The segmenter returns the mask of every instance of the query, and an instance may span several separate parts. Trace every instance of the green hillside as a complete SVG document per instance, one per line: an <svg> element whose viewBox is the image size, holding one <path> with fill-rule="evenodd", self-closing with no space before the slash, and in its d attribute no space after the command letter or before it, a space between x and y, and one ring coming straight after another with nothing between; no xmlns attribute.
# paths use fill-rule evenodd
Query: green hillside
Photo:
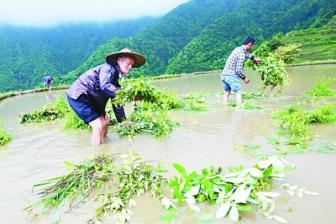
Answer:
<svg viewBox="0 0 336 224"><path fill-rule="evenodd" d="M20 90L33 88L41 84L41 78L46 74L51 74L56 77L63 75L74 69L84 62L91 53L101 44L114 37L125 38L136 34L149 24L153 23L154 18L144 18L136 20L122 21L99 24L95 23L79 24L70 24L44 28L34 27L23 27L0 25L0 92L15 90Z"/></svg>
<svg viewBox="0 0 336 224"><path fill-rule="evenodd" d="M218 69L222 68L226 58L233 48L241 43L244 38L248 35L255 37L259 43L270 38L278 32L288 32L295 29L302 29L310 27L319 27L327 23L336 13L336 2L325 0L289 0L285 1L275 0L262 0L257 3L253 0L242 0L238 1L230 0L194 0L181 5L132 38L124 39L113 39L100 46L81 66L67 75L64 81L70 82L89 68L104 62L105 55L112 51L116 51L122 48L127 47L140 52L147 57L147 64L139 69L132 71L133 76L145 75L150 76L166 73L182 73Z"/></svg>
<svg viewBox="0 0 336 224"><path fill-rule="evenodd" d="M290 32L280 38L280 41L286 44L301 44L301 50L299 58L294 62L296 63L311 62L315 61L330 60L336 60L336 16L334 16L332 20L326 25L322 27L318 28L312 28L303 30L293 31Z"/></svg>
<svg viewBox="0 0 336 224"><path fill-rule="evenodd" d="M136 76L142 74L153 75L165 73L169 60L175 56L178 52L196 36L200 34L203 29L220 17L233 11L241 0L227 0L223 1L213 0L194 0L179 6L167 14L150 26L145 29L136 36L128 39L113 39L100 46L81 66L67 75L66 80L72 80L91 67L105 61L105 56L110 52L119 50L125 47L138 51L146 56L148 63L140 69L135 70L131 73Z"/></svg>
<svg viewBox="0 0 336 224"><path fill-rule="evenodd" d="M148 63L139 69L132 70L132 76L136 77L141 75L152 76L168 73L185 73L221 69L229 53L248 35L257 39L257 45L266 40L270 40L277 33L289 33L283 36L283 42L303 44L302 56L297 62L331 59L335 59L335 40L334 36L335 18L329 25L325 26L336 14L336 1L324 0L263 0L256 2L252 0L191 0L179 6L164 16L155 20L142 20L111 25L110 27L93 25L88 27L71 25L54 29L42 29L7 28L0 25L0 92L33 88L41 84L41 77L47 73L54 75L57 83L70 83L89 68L105 62L105 56L109 53L126 47L139 52L145 55Z"/></svg>
<svg viewBox="0 0 336 224"><path fill-rule="evenodd" d="M220 18L210 25L198 36L193 39L175 58L171 59L170 63L167 69L167 73L186 73L218 69L222 68L227 57L234 47L239 46L247 35L255 37L260 44L263 40L269 39L275 34L279 32L287 32L296 29L302 29L314 26L319 26L327 22L332 16L336 14L336 1L322 0L308 0L286 1L271 0L267 1L258 1L258 4L251 0L244 0L237 8L237 10Z"/></svg>

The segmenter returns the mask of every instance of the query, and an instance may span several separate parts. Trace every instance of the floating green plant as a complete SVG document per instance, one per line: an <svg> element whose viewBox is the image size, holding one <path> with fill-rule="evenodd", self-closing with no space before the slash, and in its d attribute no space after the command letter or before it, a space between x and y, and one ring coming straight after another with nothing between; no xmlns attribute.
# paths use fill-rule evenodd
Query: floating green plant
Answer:
<svg viewBox="0 0 336 224"><path fill-rule="evenodd" d="M280 119L280 130L279 134L288 136L288 140L287 143L294 145L298 144L304 147L308 146L306 142L312 138L310 128L310 124L317 123L336 123L336 114L334 111L336 105L327 105L316 109L311 111L306 111L298 107L299 106L289 105L285 110L277 112L273 114L273 118Z"/></svg>
<svg viewBox="0 0 336 224"><path fill-rule="evenodd" d="M115 183L116 189L110 193L101 194L96 197L96 201L101 202L101 206L96 209L96 216L87 223L100 223L107 217L116 217L120 223L128 223L131 218L131 213L130 208L136 205L135 197L143 195L147 193L154 197L161 199L163 196L161 189L162 185L167 184L167 179L162 175L166 170L161 167L160 165L156 167L146 162L142 162L140 157L132 151L130 154L125 156L124 161L116 173L116 179Z"/></svg>
<svg viewBox="0 0 336 224"><path fill-rule="evenodd" d="M199 93L200 94L195 94L187 96L183 98L183 110L190 111L207 111L208 109L208 107L205 100L205 96L203 94Z"/></svg>
<svg viewBox="0 0 336 224"><path fill-rule="evenodd" d="M336 91L333 87L336 83L336 78L320 77L319 77L316 82L313 89L314 90L306 91L305 94L308 95L320 97L332 96L336 96Z"/></svg>
<svg viewBox="0 0 336 224"><path fill-rule="evenodd" d="M266 98L260 93L243 93L242 95L244 100L251 100L249 99L256 100L261 100Z"/></svg>
<svg viewBox="0 0 336 224"><path fill-rule="evenodd" d="M247 110L260 110L264 109L264 107L253 103L253 102L246 100L240 105L239 104L239 108ZM227 105L230 107L237 107L237 104L234 102L229 102Z"/></svg>
<svg viewBox="0 0 336 224"><path fill-rule="evenodd" d="M42 198L39 201L25 208L25 210L30 211L35 207L40 205L47 210L60 206L66 199L70 200L70 207L77 200L83 203L87 197L91 194L93 190L98 189L108 180L113 173L112 160L112 156L107 154L99 154L96 158L85 160L81 165L76 165L66 161L65 165L72 170L69 174L64 175L49 179L33 186L33 190Z"/></svg>
<svg viewBox="0 0 336 224"><path fill-rule="evenodd" d="M136 205L135 198L144 194L148 194L161 200L162 205L167 212L161 217L161 221L171 223L176 217L177 212L180 206L186 204L191 210L200 211L199 203L209 203L207 204L220 207L214 216L207 215L206 219L213 217L219 219L227 217L236 222L240 219L241 212L250 212L257 207L267 218L284 223L288 223L285 219L274 214L275 200L280 194L272 191L276 186L273 181L282 179L289 167L294 167L282 159L273 156L256 163L253 167L245 169L241 166L231 169L230 173L225 174L222 167L216 168L212 167L202 169L200 173L194 171L188 174L184 165L172 164L179 175L167 178L163 175L166 170L160 165L154 166L147 162L142 161L138 154L132 151L129 155L120 155L123 160L120 165L112 164L112 155L100 154L96 157L85 161L80 165L75 165L71 163L65 163L73 170L68 174L47 180L33 186L41 197L38 202L29 206L24 210L32 212L39 206L47 212L64 204L65 200L69 202L70 209L74 209L88 201L90 195L96 194L95 201L99 204L96 209L96 215L87 223L101 223L106 218L114 218L119 223L128 223L131 219L131 208ZM312 195L318 195L317 193L309 191L304 188L300 188L295 185L283 184L282 188L291 195L301 197L305 194ZM163 189L169 187L172 191L172 195L168 196Z"/></svg>
<svg viewBox="0 0 336 224"><path fill-rule="evenodd" d="M287 223L286 219L274 214L275 200L280 193L271 192L274 189L273 180L282 180L285 171L289 165L285 161L275 157L270 157L259 162L251 168L247 169L240 168L236 169L232 173L224 174L222 168L217 168L211 167L207 169L203 169L200 173L195 172L187 173L186 169L181 164L172 164L179 175L172 178L168 184L173 191L173 197L178 205L186 204L192 210L197 211L201 210L198 204L206 202L211 205L219 205L216 215L217 219L228 217L235 222L239 220L242 212L251 212L254 208L258 207L267 218L283 223ZM305 190L299 192L312 195L317 193Z"/></svg>
<svg viewBox="0 0 336 224"><path fill-rule="evenodd" d="M11 135L7 133L3 130L0 128L0 146L2 146L6 144L10 141L12 140L12 136Z"/></svg>
<svg viewBox="0 0 336 224"><path fill-rule="evenodd" d="M160 109L155 105L150 104L146 103L141 103L143 104L138 105L129 117L124 123L119 124L116 128L117 132L122 136L128 136L133 137L135 134L146 133L152 134L157 137L162 137L166 136L179 125L170 119L168 115L168 111Z"/></svg>
<svg viewBox="0 0 336 224"><path fill-rule="evenodd" d="M64 118L65 114L69 112L70 110L68 105L64 97L60 97L53 103L49 103L47 104L41 109L34 110L33 112L20 115L20 123L34 123L39 122L50 121Z"/></svg>

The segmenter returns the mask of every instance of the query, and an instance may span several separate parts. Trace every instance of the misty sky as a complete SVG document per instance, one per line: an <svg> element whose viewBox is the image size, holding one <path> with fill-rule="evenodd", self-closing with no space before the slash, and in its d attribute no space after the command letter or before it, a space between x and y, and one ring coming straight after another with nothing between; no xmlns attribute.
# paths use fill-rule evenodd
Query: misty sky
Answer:
<svg viewBox="0 0 336 224"><path fill-rule="evenodd" d="M177 6L188 1L189 0L0 0L0 23L5 24L31 26L45 26L56 25L60 23L66 23L70 22L74 23L81 22L103 22L115 20L137 18L143 16L157 16L165 14Z"/></svg>

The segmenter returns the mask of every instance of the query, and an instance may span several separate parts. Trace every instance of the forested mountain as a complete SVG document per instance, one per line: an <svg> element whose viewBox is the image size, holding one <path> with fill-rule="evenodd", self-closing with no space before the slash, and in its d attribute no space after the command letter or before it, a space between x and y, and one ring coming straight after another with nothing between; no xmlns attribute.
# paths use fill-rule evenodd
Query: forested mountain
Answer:
<svg viewBox="0 0 336 224"><path fill-rule="evenodd" d="M0 25L0 92L12 90L26 89L35 87L41 83L43 75L50 74L56 77L65 74L74 69L84 62L91 53L101 44L114 37L125 38L135 35L145 27L154 22L155 18L141 18L141 19L98 24L94 23L80 24L71 24L45 28L19 27Z"/></svg>
<svg viewBox="0 0 336 224"><path fill-rule="evenodd" d="M292 30L320 26L328 21L332 16L336 14L336 1L322 0L289 0L285 1L277 0L263 0L256 2L253 0L245 0L239 5L235 11L218 19L204 30L201 35L194 38L170 63L167 69L167 73L179 73L219 69L223 67L225 60L234 47L240 45L246 36L253 36L260 44L263 40L271 38L275 34L279 32L285 33Z"/></svg>
<svg viewBox="0 0 336 224"><path fill-rule="evenodd" d="M126 47L144 54L148 60L144 67L132 71L132 76L136 77L140 75L152 76L167 73L185 73L208 70L222 69L226 58L235 46L239 45L246 36L252 36L257 39L257 44L270 39L274 34L304 29L308 29L313 31L328 23L336 13L336 1L323 0L192 0L179 6L164 16L154 21L150 19L140 22L128 23L120 26L128 29L123 32L112 24L110 29L94 26L90 28L59 27L60 31L28 29L20 32L15 30L10 32L5 27L0 28L0 90L23 89L34 87L41 82L41 76L47 72L57 76L57 83L70 83L87 69L105 62L105 56L109 53ZM334 36L335 26L329 26L328 30L331 40ZM323 59L330 59L330 54L325 54ZM293 35L297 37L296 42L300 42L298 35ZM27 38L26 33L30 33L31 37ZM103 43L96 48L97 44Z"/></svg>
<svg viewBox="0 0 336 224"><path fill-rule="evenodd" d="M140 69L134 70L135 75L145 74L152 75L161 74L165 72L169 61L173 57L188 43L196 36L198 36L204 28L211 24L218 18L225 14L232 12L241 0L193 0L179 6L154 23L153 25L149 26L136 36L128 39L113 39L100 46L90 57L86 62L77 69L69 74L67 78L71 80L76 77L89 68L105 61L105 56L110 52L119 50L125 47L138 51L146 56L148 63Z"/></svg>
<svg viewBox="0 0 336 224"><path fill-rule="evenodd" d="M104 62L107 53L127 47L140 52L146 56L148 62L143 68L132 71L133 76L146 75L151 76L166 73L185 73L197 71L218 69L222 68L226 58L233 48L241 43L244 38L248 35L255 37L259 43L270 38L278 32L286 32L296 29L300 29L323 26L336 14L336 1L322 0L262 0L258 1L250 0L193 0L178 7L132 38L124 39L113 39L100 46L79 68L68 74L67 78L68 82L73 79L89 68Z"/></svg>

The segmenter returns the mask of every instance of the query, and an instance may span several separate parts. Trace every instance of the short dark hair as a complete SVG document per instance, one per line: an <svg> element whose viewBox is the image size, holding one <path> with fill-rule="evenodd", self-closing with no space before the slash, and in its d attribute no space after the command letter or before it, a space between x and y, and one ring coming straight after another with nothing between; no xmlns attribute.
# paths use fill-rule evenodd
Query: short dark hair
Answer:
<svg viewBox="0 0 336 224"><path fill-rule="evenodd" d="M243 45L246 45L250 43L254 44L255 43L255 39L251 37L248 37L244 40Z"/></svg>

